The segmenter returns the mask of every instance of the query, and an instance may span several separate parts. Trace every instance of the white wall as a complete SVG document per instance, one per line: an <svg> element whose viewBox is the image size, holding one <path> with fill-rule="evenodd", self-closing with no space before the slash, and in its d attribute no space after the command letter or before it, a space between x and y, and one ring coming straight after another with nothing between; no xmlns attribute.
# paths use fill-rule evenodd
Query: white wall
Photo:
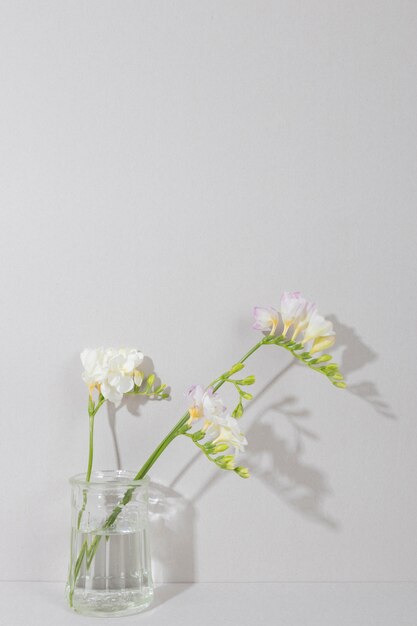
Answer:
<svg viewBox="0 0 417 626"><path fill-rule="evenodd" d="M341 392L313 372L294 365L280 349L266 348L249 363L247 372L257 374L256 397L243 420L250 444L246 460L255 475L249 482L215 470L185 439L173 443L151 473L164 499L165 518L155 520L154 544L157 578L206 581L355 580L407 580L416 578L417 549L415 367L416 90L416 3L405 1L192 1L27 0L2 2L0 23L1 109L1 374L1 444L2 483L0 579L64 580L68 553L69 476L85 469L87 450L86 390L80 378L79 350L88 345L133 345L150 355L160 376L173 387L171 403L120 409L113 421L122 464L136 470L185 408L183 393L192 382L206 383L255 343L250 310L254 304L276 304L283 289L300 289L336 321L339 339L335 352L349 381L349 391ZM117 460L106 408L97 420L96 467L116 467Z"/></svg>

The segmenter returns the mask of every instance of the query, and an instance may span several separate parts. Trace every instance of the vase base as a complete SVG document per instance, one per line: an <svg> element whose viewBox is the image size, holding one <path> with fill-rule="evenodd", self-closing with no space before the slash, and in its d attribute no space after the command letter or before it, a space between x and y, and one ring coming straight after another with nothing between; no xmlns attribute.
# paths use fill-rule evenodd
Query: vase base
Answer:
<svg viewBox="0 0 417 626"><path fill-rule="evenodd" d="M139 590L122 589L116 590L91 590L87 592L85 590L75 589L72 601L72 608L78 613L89 616L106 617L115 617L134 614L144 611L151 605L153 598L153 592L152 588L144 589Z"/></svg>

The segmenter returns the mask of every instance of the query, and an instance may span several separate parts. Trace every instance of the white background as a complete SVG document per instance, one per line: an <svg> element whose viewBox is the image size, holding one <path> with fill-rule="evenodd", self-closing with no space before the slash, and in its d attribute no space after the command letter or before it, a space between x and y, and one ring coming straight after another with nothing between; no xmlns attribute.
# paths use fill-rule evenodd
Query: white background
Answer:
<svg viewBox="0 0 417 626"><path fill-rule="evenodd" d="M0 36L1 334L1 580L64 580L69 549L69 476L86 468L88 435L87 400L78 353L87 345L136 345L152 358L156 371L172 388L171 403L130 404L113 413L104 408L97 418L95 467L137 469L185 409L184 391L194 382L206 383L240 357L259 337L251 328L251 308L256 304L276 305L283 289L299 289L333 320L339 337L335 353L350 385L342 392L276 348L266 348L251 359L246 372L257 374L256 396L242 421L250 444L243 462L253 470L248 482L214 468L185 439L174 442L153 469L155 578L171 581L328 581L415 580L417 564L417 452L415 308L417 5L411 1L235 1L17 0L1 2Z"/></svg>

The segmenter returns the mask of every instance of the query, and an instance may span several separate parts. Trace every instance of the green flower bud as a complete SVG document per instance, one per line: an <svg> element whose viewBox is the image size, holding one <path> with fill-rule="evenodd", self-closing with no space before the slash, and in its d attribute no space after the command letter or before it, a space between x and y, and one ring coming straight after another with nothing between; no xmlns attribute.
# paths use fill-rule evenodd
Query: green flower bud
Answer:
<svg viewBox="0 0 417 626"><path fill-rule="evenodd" d="M220 467L225 470L233 470L235 467L234 460L234 456L232 455L221 455L215 459L216 464Z"/></svg>
<svg viewBox="0 0 417 626"><path fill-rule="evenodd" d="M249 478L250 476L249 469L241 466L239 466L234 469L234 470L240 477L245 478Z"/></svg>
<svg viewBox="0 0 417 626"><path fill-rule="evenodd" d="M232 413L232 416L237 419L241 417L243 414L243 407L242 402L239 402L237 406L235 408Z"/></svg>
<svg viewBox="0 0 417 626"><path fill-rule="evenodd" d="M235 380L234 382L240 385L251 385L255 383L255 376L253 375L252 375L240 380Z"/></svg>
<svg viewBox="0 0 417 626"><path fill-rule="evenodd" d="M148 378L146 382L146 386L145 393L149 393L152 391L152 387L155 380L155 375L153 374L151 374Z"/></svg>
<svg viewBox="0 0 417 626"><path fill-rule="evenodd" d="M227 455L223 457L222 464L224 468L225 469L229 470L233 470L235 468L234 457L233 455Z"/></svg>
<svg viewBox="0 0 417 626"><path fill-rule="evenodd" d="M327 354L324 354L316 359L316 362L318 363L327 362L325 361L330 361L332 358L332 356Z"/></svg>
<svg viewBox="0 0 417 626"><path fill-rule="evenodd" d="M239 362L232 366L230 370L229 371L230 374L233 374L243 369L244 368L244 364Z"/></svg>

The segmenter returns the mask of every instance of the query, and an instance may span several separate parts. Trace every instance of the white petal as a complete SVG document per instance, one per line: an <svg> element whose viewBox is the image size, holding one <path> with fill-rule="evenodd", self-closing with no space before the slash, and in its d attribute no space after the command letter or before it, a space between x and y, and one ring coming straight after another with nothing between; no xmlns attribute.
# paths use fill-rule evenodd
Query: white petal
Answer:
<svg viewBox="0 0 417 626"><path fill-rule="evenodd" d="M123 394L119 393L115 388L111 386L104 382L101 386L101 392L105 399L111 401L109 402L115 403L119 402L122 398Z"/></svg>
<svg viewBox="0 0 417 626"><path fill-rule="evenodd" d="M121 376L119 381L117 385L117 390L122 394L132 390L134 385L133 378L130 376Z"/></svg>

